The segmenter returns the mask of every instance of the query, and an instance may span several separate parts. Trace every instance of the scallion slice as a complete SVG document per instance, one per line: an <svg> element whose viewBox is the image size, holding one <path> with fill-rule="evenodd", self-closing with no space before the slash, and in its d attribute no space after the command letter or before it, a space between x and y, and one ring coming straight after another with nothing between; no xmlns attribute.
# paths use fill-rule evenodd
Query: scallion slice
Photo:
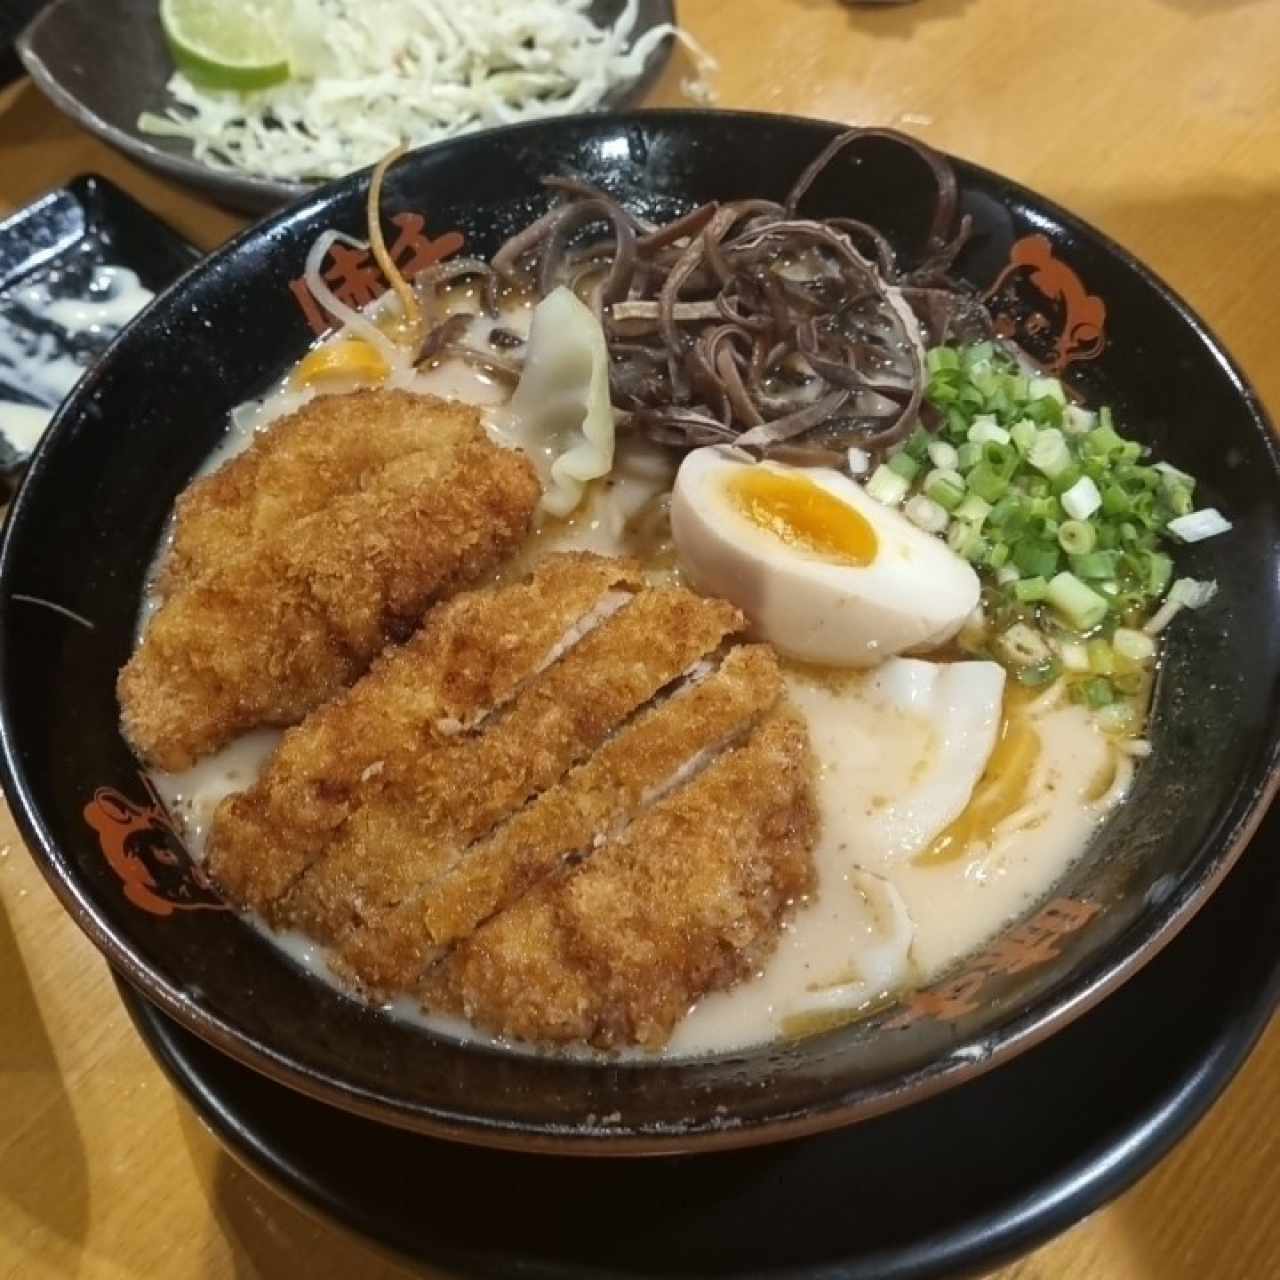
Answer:
<svg viewBox="0 0 1280 1280"><path fill-rule="evenodd" d="M866 491L869 496L887 506L897 506L906 496L910 487L909 481L887 464L881 463L866 483Z"/></svg>
<svg viewBox="0 0 1280 1280"><path fill-rule="evenodd" d="M1057 573L1048 583L1047 600L1072 628L1080 632L1090 631L1101 623L1107 614L1108 606L1105 598L1092 590L1074 574L1068 571Z"/></svg>
<svg viewBox="0 0 1280 1280"><path fill-rule="evenodd" d="M1189 543L1197 542L1231 530L1232 525L1216 508L1204 508L1168 521L1167 528L1169 532L1184 542Z"/></svg>
<svg viewBox="0 0 1280 1280"><path fill-rule="evenodd" d="M948 528L949 516L943 506L924 494L918 494L908 500L904 508L904 513L913 524L927 532L936 534L944 532Z"/></svg>
<svg viewBox="0 0 1280 1280"><path fill-rule="evenodd" d="M1073 519L1063 523L1056 532L1059 544L1068 555L1079 556L1091 552L1096 544L1097 538L1095 527L1084 520Z"/></svg>
<svg viewBox="0 0 1280 1280"><path fill-rule="evenodd" d="M1060 497L1061 505L1068 516L1075 520L1086 520L1102 507L1102 497L1093 479L1086 475L1081 475Z"/></svg>
<svg viewBox="0 0 1280 1280"><path fill-rule="evenodd" d="M1038 433L1027 454L1027 460L1030 465L1051 479L1067 469L1071 464L1071 454L1061 430L1052 427L1044 429Z"/></svg>

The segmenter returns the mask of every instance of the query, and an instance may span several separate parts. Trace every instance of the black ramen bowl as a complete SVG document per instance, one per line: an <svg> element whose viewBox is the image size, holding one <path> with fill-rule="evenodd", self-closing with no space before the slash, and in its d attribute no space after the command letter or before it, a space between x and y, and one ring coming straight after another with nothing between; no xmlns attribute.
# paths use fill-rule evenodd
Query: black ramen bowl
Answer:
<svg viewBox="0 0 1280 1280"><path fill-rule="evenodd" d="M1268 422L1251 389L1203 323L1160 281L1107 238L1025 189L971 165L957 164L963 206L976 228L958 267L1025 343L1092 399L1111 403L1128 429L1201 479L1203 500L1230 514L1233 532L1179 552L1178 572L1219 581L1219 598L1170 629L1151 731L1155 747L1130 796L1051 895L950 975L869 1021L794 1042L683 1063L592 1063L466 1047L382 1016L305 975L204 887L119 733L114 677L130 653L146 569L174 500L223 433L230 408L266 390L315 340L299 281L309 246L324 229L362 233L367 175L341 180L248 232L195 268L134 321L63 407L33 460L0 549L0 717L6 789L19 823L55 892L120 973L177 1021L248 1065L311 1095L360 1114L435 1135L521 1149L605 1154L700 1150L745 1145L828 1129L919 1100L1003 1062L1081 1014L1144 964L1191 918L1240 853L1275 787L1280 729L1280 470ZM543 174L579 174L655 218L713 199L782 195L838 127L799 119L727 113L656 112L529 125L418 152L394 169L384 197L387 214L426 254L453 244L486 255L544 207ZM932 203L927 172L906 150L873 141L830 167L808 199L815 213L860 217L883 227L908 261L925 234Z"/></svg>

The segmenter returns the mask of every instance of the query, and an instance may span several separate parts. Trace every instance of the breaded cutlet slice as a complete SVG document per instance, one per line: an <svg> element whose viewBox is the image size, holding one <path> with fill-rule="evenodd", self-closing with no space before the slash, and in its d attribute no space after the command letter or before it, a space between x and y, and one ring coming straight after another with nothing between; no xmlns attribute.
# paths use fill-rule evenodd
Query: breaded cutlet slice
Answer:
<svg viewBox="0 0 1280 1280"><path fill-rule="evenodd" d="M528 893L474 932L428 972L419 992L427 1009L463 1015L497 1035L541 1043L587 1042L601 1049L629 1045L660 1048L696 999L711 991L728 987L755 970L776 945L781 920L790 904L813 889L812 847L818 830L807 727L788 703L780 702L742 743L717 756L698 776L654 805L579 865L540 881Z"/></svg>
<svg viewBox="0 0 1280 1280"><path fill-rule="evenodd" d="M740 738L783 696L783 683L775 655L766 645L733 647L720 662L702 661L671 689L629 719L590 757L474 844L458 852L450 866L371 927L355 924L336 938L338 967L368 989L388 991L413 987L439 952L467 937L487 919L515 901L543 877L591 851L680 784L705 761Z"/></svg>
<svg viewBox="0 0 1280 1280"><path fill-rule="evenodd" d="M472 734L453 734L422 743L403 770L385 768L369 781L360 804L319 862L267 914L272 921L329 941L355 930L379 931L384 916L451 865L467 847L596 750L627 717L743 625L742 616L724 601L709 601L681 588L646 589L592 630L523 689L504 712Z"/></svg>
<svg viewBox="0 0 1280 1280"><path fill-rule="evenodd" d="M484 575L516 549L529 530L540 490L529 459L490 442L473 407L397 391L366 391L316 399L271 427L246 451L191 487L178 504L173 550L160 582L163 601L117 681L124 733L137 753L151 766L179 771L257 725L292 725L361 675L384 645L408 636L429 606Z"/></svg>
<svg viewBox="0 0 1280 1280"><path fill-rule="evenodd" d="M631 562L578 553L546 558L527 579L513 585L465 592L432 610L423 626L404 646L386 651L360 681L287 732L253 787L225 799L216 812L208 840L206 867L234 902L267 914L310 867L326 855L364 805L389 799L418 768L418 757L464 741L486 717L502 712L526 685L642 587L638 567ZM442 780L481 790L481 778Z"/></svg>

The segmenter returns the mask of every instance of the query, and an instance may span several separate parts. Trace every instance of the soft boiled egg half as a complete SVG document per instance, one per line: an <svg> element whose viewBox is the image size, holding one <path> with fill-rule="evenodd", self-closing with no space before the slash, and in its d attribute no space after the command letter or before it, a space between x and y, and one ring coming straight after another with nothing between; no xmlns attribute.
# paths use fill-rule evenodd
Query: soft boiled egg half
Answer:
<svg viewBox="0 0 1280 1280"><path fill-rule="evenodd" d="M979 603L980 583L972 567L940 540L866 494L860 485L835 470L745 462L715 447L692 451L683 461L674 484L671 507L672 534L682 568L699 590L733 601L747 615L757 636L796 660L832 666L872 666L893 655L935 648L953 636Z"/></svg>

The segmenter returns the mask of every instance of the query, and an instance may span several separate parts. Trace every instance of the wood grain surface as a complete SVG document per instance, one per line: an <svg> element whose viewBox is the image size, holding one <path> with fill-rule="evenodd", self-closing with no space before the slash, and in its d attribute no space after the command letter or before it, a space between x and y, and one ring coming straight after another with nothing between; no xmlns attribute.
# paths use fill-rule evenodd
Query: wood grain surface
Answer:
<svg viewBox="0 0 1280 1280"><path fill-rule="evenodd" d="M894 125L1038 189L1093 222L1152 265L1204 315L1243 364L1274 412L1280 405L1280 73L1280 0L923 0L901 7L862 7L826 0L679 0L683 23L720 60L719 105ZM382 1280L411 1274L373 1250L291 1207L237 1168L166 1084L119 1007L105 964L63 913L27 856L7 812L0 809L0 1280L82 1277L86 1280L248 1280L252 1277ZM1273 1025L1242 1073L1194 1134L1136 1188L1061 1238L999 1274L1012 1280L1271 1280L1280 1266L1280 1025ZM211 249L241 225L238 219L113 154L63 118L27 83L0 92L0 214L83 172L105 173L198 244ZM692 64L679 54L649 99L653 105L677 105Z"/></svg>

